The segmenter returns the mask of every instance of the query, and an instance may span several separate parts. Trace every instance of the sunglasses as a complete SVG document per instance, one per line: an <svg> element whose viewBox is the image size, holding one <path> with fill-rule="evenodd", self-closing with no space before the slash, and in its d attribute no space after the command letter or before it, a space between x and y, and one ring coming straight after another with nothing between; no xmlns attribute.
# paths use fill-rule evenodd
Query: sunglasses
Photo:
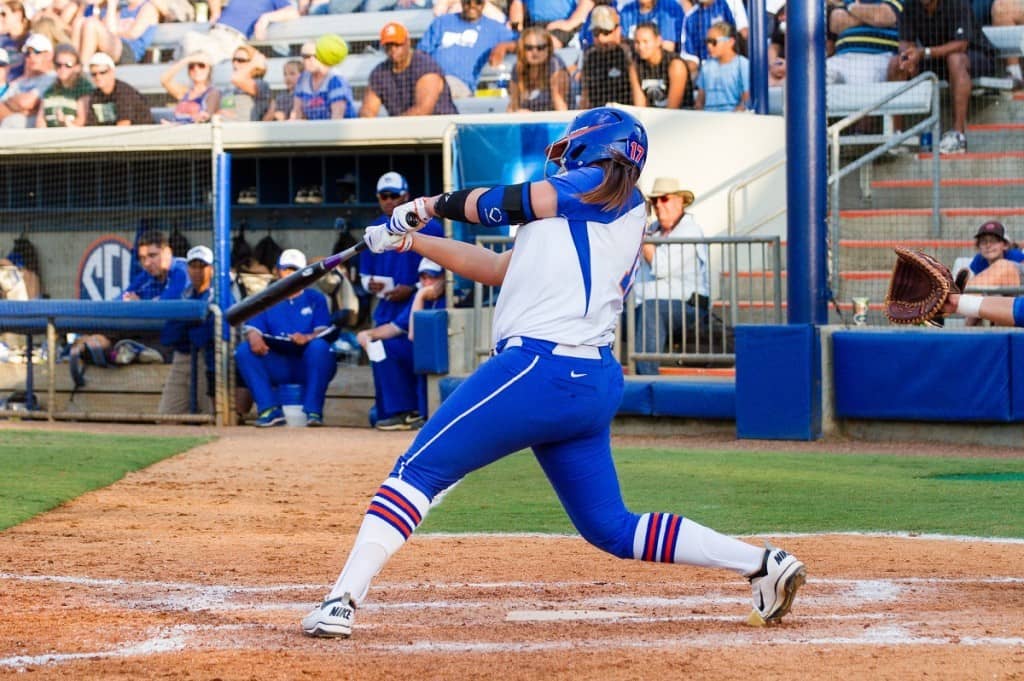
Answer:
<svg viewBox="0 0 1024 681"><path fill-rule="evenodd" d="M604 36L609 35L614 32L614 30L619 27L617 26L610 30L598 29L593 30L592 32L595 37L600 37Z"/></svg>
<svg viewBox="0 0 1024 681"><path fill-rule="evenodd" d="M401 198L402 194L391 192L379 192L378 197L383 200L396 200Z"/></svg>
<svg viewBox="0 0 1024 681"><path fill-rule="evenodd" d="M653 203L666 203L672 199L674 195L668 194L656 197L652 199Z"/></svg>
<svg viewBox="0 0 1024 681"><path fill-rule="evenodd" d="M463 1L467 3L465 4L476 5L481 5L485 4L485 0L465 0Z"/></svg>
<svg viewBox="0 0 1024 681"><path fill-rule="evenodd" d="M524 44L524 49L527 51L544 51L549 47L545 44Z"/></svg>
<svg viewBox="0 0 1024 681"><path fill-rule="evenodd" d="M382 49L386 50L387 51L393 48L401 47L402 43L384 43L386 44L382 44Z"/></svg>
<svg viewBox="0 0 1024 681"><path fill-rule="evenodd" d="M66 63L56 62L55 65L56 68L66 68L68 69L73 68L78 64L72 63Z"/></svg>
<svg viewBox="0 0 1024 681"><path fill-rule="evenodd" d="M709 45L714 45L718 44L723 43L731 38L725 36L721 36L716 38L707 38L705 42Z"/></svg>
<svg viewBox="0 0 1024 681"><path fill-rule="evenodd" d="M209 68L209 65L202 63L188 63L188 70L199 69L204 69Z"/></svg>
<svg viewBox="0 0 1024 681"><path fill-rule="evenodd" d="M29 48L25 50L25 53L29 55L37 55L42 54L45 52L43 51L37 50L33 48Z"/></svg>
<svg viewBox="0 0 1024 681"><path fill-rule="evenodd" d="M304 54L300 56L303 58L301 59L312 59L316 57L316 55L314 54Z"/></svg>
<svg viewBox="0 0 1024 681"><path fill-rule="evenodd" d="M110 69L90 69L90 75L94 76L94 77L108 74L110 71Z"/></svg>
<svg viewBox="0 0 1024 681"><path fill-rule="evenodd" d="M248 63L251 61L249 58L237 57L233 57L232 61L235 63Z"/></svg>

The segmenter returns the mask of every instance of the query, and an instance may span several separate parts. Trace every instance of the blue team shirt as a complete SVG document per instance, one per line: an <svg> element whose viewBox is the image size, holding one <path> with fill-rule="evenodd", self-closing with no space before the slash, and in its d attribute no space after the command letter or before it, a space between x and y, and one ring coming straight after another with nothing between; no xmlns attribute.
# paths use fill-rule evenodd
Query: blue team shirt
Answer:
<svg viewBox="0 0 1024 681"><path fill-rule="evenodd" d="M635 0L624 6L620 13L620 20L623 36L632 41L635 37L635 31L637 26L642 23L652 23L657 26L662 40L674 42L678 50L684 23L684 13L680 5L674 0L656 0L652 10L648 12L641 12L639 1Z"/></svg>
<svg viewBox="0 0 1024 681"><path fill-rule="evenodd" d="M316 91L313 90L312 77L309 72L302 72L294 91L294 97L300 100L304 116L308 120L326 120L331 118L331 105L337 102L345 101L346 105L344 118L355 118L357 113L351 88L345 79L338 73L330 71Z"/></svg>
<svg viewBox="0 0 1024 681"><path fill-rule="evenodd" d="M252 38L255 23L262 14L296 5L293 0L242 0L229 3L223 10L217 22L235 29L243 34L248 38Z"/></svg>
<svg viewBox="0 0 1024 681"><path fill-rule="evenodd" d="M184 291L189 284L188 271L186 261L181 258L174 258L172 262L166 278L162 282L157 280L151 275L143 270L131 282L126 292L135 293L142 300L177 300L181 298Z"/></svg>
<svg viewBox="0 0 1024 681"><path fill-rule="evenodd" d="M313 289L304 289L297 297L285 300L271 307L252 318L246 325L265 334L275 336L287 336L294 333L310 334L316 329L330 326L331 320L326 297L320 291Z"/></svg>
<svg viewBox="0 0 1024 681"><path fill-rule="evenodd" d="M430 55L438 64L446 74L456 76L474 90L480 71L486 63L491 50L499 43L516 40L516 34L503 24L487 17L482 17L474 22L468 22L457 13L448 13L434 19L418 44L418 49Z"/></svg>
<svg viewBox="0 0 1024 681"><path fill-rule="evenodd" d="M576 0L524 0L524 6L529 18L533 24L546 24L550 22L567 18L575 11L577 4Z"/></svg>
<svg viewBox="0 0 1024 681"><path fill-rule="evenodd" d="M395 285L415 286L419 280L418 269L422 256L413 252L400 253L396 251L387 251L378 255L366 250L360 254L359 271L361 275L368 275L393 277ZM392 301L380 298L374 308L373 317L375 326L393 322L400 314L409 301ZM432 236L443 236L443 226L439 220L432 219L419 232ZM381 215L371 224L384 224L389 220L389 216Z"/></svg>
<svg viewBox="0 0 1024 681"><path fill-rule="evenodd" d="M713 24L724 21L735 27L736 23L735 17L725 0L716 0L708 7L698 2L695 9L685 17L683 30L684 42L678 51L697 56L703 63L709 56L706 43L707 33Z"/></svg>
<svg viewBox="0 0 1024 681"><path fill-rule="evenodd" d="M696 87L705 92L705 111L733 111L742 99L742 93L750 91L750 74L749 61L741 55L736 57L727 64L723 64L715 59L708 59L702 63L696 82Z"/></svg>

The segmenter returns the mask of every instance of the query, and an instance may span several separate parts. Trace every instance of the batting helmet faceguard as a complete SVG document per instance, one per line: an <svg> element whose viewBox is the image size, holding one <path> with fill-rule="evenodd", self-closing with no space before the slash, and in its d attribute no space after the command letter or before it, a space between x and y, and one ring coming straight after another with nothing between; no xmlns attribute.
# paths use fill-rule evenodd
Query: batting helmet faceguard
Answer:
<svg viewBox="0 0 1024 681"><path fill-rule="evenodd" d="M647 135L644 127L634 116L620 109L608 107L598 107L579 114L569 126L564 136L547 148L547 161L559 164L564 170L571 170L603 160L615 158L619 155L642 172L647 156Z"/></svg>

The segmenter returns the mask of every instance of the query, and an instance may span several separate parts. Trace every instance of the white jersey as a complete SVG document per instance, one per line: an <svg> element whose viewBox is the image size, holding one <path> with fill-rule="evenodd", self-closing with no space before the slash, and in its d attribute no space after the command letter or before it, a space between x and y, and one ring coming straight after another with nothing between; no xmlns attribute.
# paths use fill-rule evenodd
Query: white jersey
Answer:
<svg viewBox="0 0 1024 681"><path fill-rule="evenodd" d="M610 346L623 306L623 301L634 279L646 223L646 206L637 190L622 214L601 211L600 207L580 202L576 196L597 186L601 178L600 168L586 167L548 180L558 191L558 217L529 222L518 229L511 259L498 299L492 329L495 343L517 335L569 345Z"/></svg>

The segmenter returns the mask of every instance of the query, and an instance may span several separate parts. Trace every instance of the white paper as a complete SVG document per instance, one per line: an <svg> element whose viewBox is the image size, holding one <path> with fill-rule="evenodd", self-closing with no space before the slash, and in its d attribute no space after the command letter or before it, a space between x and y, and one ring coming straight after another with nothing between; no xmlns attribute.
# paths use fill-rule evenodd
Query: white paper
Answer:
<svg viewBox="0 0 1024 681"><path fill-rule="evenodd" d="M389 292L395 288L394 278L389 276L361 274L361 281L363 288L371 292L370 281L379 284L383 284L383 287L375 294L378 298L382 298Z"/></svg>
<svg viewBox="0 0 1024 681"><path fill-rule="evenodd" d="M383 342L380 340L375 340L368 343L366 348L368 359L372 362L379 362L386 359L386 353Z"/></svg>

